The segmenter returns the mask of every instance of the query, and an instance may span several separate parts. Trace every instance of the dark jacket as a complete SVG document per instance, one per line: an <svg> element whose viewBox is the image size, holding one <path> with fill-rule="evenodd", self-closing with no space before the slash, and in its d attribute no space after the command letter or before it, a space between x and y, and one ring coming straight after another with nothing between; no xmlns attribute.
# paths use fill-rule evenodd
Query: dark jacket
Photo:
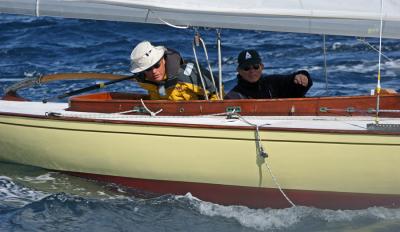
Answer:
<svg viewBox="0 0 400 232"><path fill-rule="evenodd" d="M304 70L299 71L288 75L263 75L260 80L254 83L251 83L245 80L238 74L238 82L236 86L225 96L225 99L257 99L280 98L289 98L304 97L305 95L312 85L312 80L308 72ZM308 86L306 87L294 83L294 77L298 74L304 74L308 79Z"/></svg>
<svg viewBox="0 0 400 232"><path fill-rule="evenodd" d="M196 64L192 62L184 62L178 52L171 49L167 49L164 57L166 61L167 79L158 84L145 79L144 75L139 76L138 80L141 87L149 91L150 99L155 100L166 99L178 101L181 100L192 100L205 99L204 92ZM200 67L204 79L206 91L210 100L217 100L216 91L217 91L212 83L209 71Z"/></svg>

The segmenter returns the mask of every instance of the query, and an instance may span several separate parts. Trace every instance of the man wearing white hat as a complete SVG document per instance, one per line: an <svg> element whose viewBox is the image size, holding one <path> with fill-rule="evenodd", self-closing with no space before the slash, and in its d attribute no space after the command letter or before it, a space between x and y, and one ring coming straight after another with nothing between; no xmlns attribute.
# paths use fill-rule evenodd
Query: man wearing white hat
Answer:
<svg viewBox="0 0 400 232"><path fill-rule="evenodd" d="M160 46L153 46L149 41L141 41L133 50L131 54L131 72L135 74L139 74L137 79L141 87L148 90L151 100L155 100L166 99L178 101L181 100L192 100L205 99L205 93L210 100L217 100L218 98L216 94L217 91L211 80L207 71L201 68L202 75L203 73L205 90L202 87L202 83L197 69L193 63L185 63L177 51Z"/></svg>

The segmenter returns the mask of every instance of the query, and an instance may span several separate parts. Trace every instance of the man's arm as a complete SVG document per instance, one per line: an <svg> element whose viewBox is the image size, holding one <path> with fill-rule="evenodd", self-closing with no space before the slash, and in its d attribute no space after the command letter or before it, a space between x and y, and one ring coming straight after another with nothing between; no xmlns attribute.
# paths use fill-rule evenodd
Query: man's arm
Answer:
<svg viewBox="0 0 400 232"><path fill-rule="evenodd" d="M308 72L304 70L300 70L300 71L293 73L289 75L275 75L267 76L266 79L269 89L271 92L272 98L289 98L304 97L305 95L312 85L312 80Z"/></svg>

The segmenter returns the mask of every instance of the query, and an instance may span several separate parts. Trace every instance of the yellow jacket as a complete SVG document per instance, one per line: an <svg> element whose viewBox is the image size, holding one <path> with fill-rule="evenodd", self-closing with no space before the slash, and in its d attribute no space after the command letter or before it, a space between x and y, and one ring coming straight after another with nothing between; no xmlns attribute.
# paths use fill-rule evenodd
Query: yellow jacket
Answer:
<svg viewBox="0 0 400 232"><path fill-rule="evenodd" d="M202 88L196 85L189 83L181 82L183 83L178 83L173 86L169 88L165 89L165 95L161 94L159 90L160 87L156 85L147 83L139 83L141 87L147 90L151 100L171 100L175 101L190 100L195 100L204 99L204 92ZM218 100L217 94L213 93L212 94L207 90L207 94L210 100Z"/></svg>

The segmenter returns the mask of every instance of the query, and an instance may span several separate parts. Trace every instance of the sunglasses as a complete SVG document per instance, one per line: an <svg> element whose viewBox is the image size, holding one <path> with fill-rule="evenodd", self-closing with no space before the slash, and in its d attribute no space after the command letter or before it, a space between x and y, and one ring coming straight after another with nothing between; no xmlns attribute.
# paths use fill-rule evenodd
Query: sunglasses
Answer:
<svg viewBox="0 0 400 232"><path fill-rule="evenodd" d="M147 72L152 71L154 69L158 69L161 65L161 58L157 63L143 71Z"/></svg>
<svg viewBox="0 0 400 232"><path fill-rule="evenodd" d="M253 68L253 69L258 70L260 68L260 64L248 64L244 66L241 68L241 69L245 71L248 71Z"/></svg>

